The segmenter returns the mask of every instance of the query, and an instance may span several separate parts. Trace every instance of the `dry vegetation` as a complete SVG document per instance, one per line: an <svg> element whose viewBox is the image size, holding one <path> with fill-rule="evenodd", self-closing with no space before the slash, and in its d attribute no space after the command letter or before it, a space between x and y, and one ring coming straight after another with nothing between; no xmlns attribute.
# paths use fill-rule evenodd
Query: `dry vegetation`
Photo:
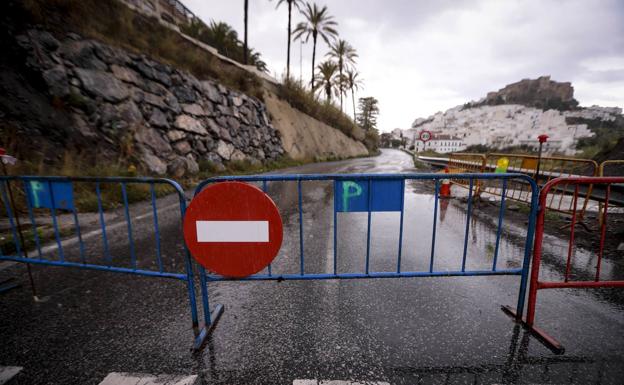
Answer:
<svg viewBox="0 0 624 385"><path fill-rule="evenodd" d="M139 54L145 54L175 67L188 71L201 79L211 78L231 88L262 99L264 91L262 80L250 72L241 69L216 57L183 38L180 34L162 25L155 19L136 13L118 1L110 0L24 0L21 11L25 24L38 24L58 33L72 31ZM357 127L349 117L333 105L318 100L312 93L293 81L285 81L278 88L280 97L288 102L295 108L359 140L356 135Z"/></svg>

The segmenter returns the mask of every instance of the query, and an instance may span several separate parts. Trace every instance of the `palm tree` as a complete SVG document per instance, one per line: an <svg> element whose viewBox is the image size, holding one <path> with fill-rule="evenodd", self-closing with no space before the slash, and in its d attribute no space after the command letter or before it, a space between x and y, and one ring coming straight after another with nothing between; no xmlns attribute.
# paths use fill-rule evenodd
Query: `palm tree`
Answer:
<svg viewBox="0 0 624 385"><path fill-rule="evenodd" d="M346 88L351 90L353 106L353 110L354 122L356 119L356 112L354 90L358 90L362 87L363 83L359 76L358 72L354 69L349 69L346 71L345 78Z"/></svg>
<svg viewBox="0 0 624 385"><path fill-rule="evenodd" d="M244 0L244 52L244 64L247 65L248 63L248 0Z"/></svg>
<svg viewBox="0 0 624 385"><path fill-rule="evenodd" d="M211 21L207 29L202 34L200 40L201 40L214 47L226 56L233 57L238 49L239 43L237 32L229 25L227 23Z"/></svg>
<svg viewBox="0 0 624 385"><path fill-rule="evenodd" d="M286 78L289 79L290 77L290 58L291 36L291 17L292 7L294 6L297 10L301 11L301 8L304 4L303 0L278 0L276 7L277 9L281 4L288 3L288 25L287 30L288 34L287 47L287 71Z"/></svg>
<svg viewBox="0 0 624 385"><path fill-rule="evenodd" d="M342 80L343 76L343 70L346 66L355 65L355 58L358 57L355 49L347 42L345 40L339 39L330 46L330 51L326 54L337 61L338 65L339 73ZM340 106L341 112L343 109L343 94L344 90L341 90L340 95Z"/></svg>
<svg viewBox="0 0 624 385"><path fill-rule="evenodd" d="M331 61L326 61L319 64L317 68L318 68L319 72L316 76L316 80L318 81L317 88L314 90L322 90L325 94L327 102L331 102L332 90L336 95L338 92L338 87L337 68L338 70L337 64Z"/></svg>
<svg viewBox="0 0 624 385"><path fill-rule="evenodd" d="M327 5L320 8L316 4L312 5L308 2L302 13L306 20L305 22L300 22L293 32L295 40L300 39L305 35L305 41L307 42L312 35L313 41L312 68L311 87L314 91L314 83L315 59L317 39L319 35L327 44L330 44L330 37L335 38L338 34L335 28L338 25L328 13Z"/></svg>

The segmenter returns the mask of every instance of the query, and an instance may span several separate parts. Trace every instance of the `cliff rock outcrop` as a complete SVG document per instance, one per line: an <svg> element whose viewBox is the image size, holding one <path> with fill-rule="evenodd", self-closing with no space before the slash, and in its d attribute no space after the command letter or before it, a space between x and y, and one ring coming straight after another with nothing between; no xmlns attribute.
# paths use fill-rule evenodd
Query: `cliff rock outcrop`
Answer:
<svg viewBox="0 0 624 385"><path fill-rule="evenodd" d="M65 130L67 135L56 138L62 148L89 146L104 154L124 152L152 173L180 176L184 174L197 172L201 161L206 160L216 164L225 162L246 160L257 162L279 158L284 152L279 133L270 123L264 104L259 100L210 81L201 81L187 73L150 59L146 56L129 53L74 34L58 39L46 31L32 29L16 38L17 45L23 52L27 73L22 77L30 79L33 87L43 88L57 110L75 130ZM6 100L18 91L3 83L5 94L2 107L5 121L15 121L30 138L44 142L52 134L44 119L39 119L39 125L28 125L28 109Z"/></svg>

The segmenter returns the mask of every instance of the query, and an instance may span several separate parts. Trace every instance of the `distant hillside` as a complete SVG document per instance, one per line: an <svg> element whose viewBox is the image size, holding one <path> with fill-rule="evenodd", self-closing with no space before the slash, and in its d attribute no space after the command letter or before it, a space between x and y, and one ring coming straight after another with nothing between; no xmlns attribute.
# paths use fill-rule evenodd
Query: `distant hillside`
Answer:
<svg viewBox="0 0 624 385"><path fill-rule="evenodd" d="M466 147L506 150L522 149L529 150L535 147L537 135L544 134L550 135L546 152L591 157L610 150L624 134L624 119L621 108L592 106L593 107L579 107L571 83L551 81L549 76L543 76L536 79L526 79L506 86L498 91L488 93L485 98L454 107L426 118L419 118L414 121L411 128L403 131L405 136L414 140L422 129L443 134L448 134L462 138Z"/></svg>

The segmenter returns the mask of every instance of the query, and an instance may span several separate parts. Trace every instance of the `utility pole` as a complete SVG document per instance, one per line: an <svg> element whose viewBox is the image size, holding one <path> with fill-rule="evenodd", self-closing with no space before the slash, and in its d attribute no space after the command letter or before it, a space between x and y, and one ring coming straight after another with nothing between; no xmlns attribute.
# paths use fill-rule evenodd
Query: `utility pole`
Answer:
<svg viewBox="0 0 624 385"><path fill-rule="evenodd" d="M244 64L247 65L248 63L248 0L244 0Z"/></svg>

